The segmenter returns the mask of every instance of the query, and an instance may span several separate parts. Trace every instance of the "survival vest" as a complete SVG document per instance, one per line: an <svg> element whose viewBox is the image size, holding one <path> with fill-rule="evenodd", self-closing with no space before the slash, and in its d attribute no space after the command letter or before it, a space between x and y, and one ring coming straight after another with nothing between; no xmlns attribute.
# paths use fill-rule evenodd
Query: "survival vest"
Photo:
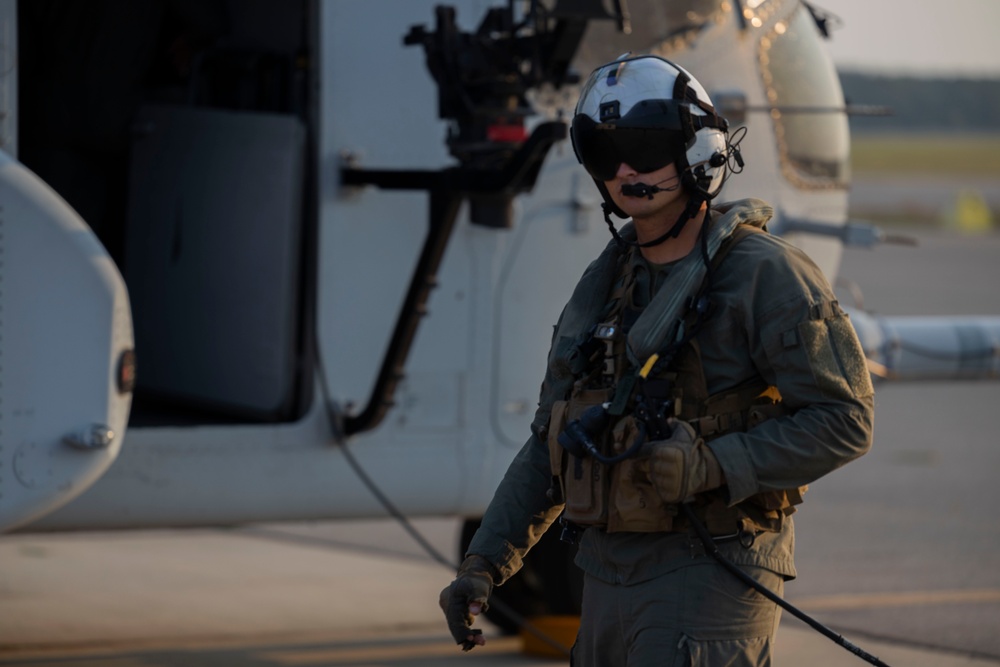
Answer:
<svg viewBox="0 0 1000 667"><path fill-rule="evenodd" d="M646 474L643 453L608 466L591 457L571 455L557 440L566 426L594 405L611 404L610 413L618 415L594 440L607 458L627 452L642 434L633 411L637 397L625 342L630 322L637 313L630 308L635 281L631 249L619 258L619 273L604 320L594 328L592 339L581 345L580 354L585 357L584 370L576 377L568 400L554 402L547 434L555 499L565 502L564 519L580 526L601 526L609 532L678 532L689 528L677 505L664 505ZM768 419L787 414L776 388L768 386L762 379L713 395L709 395L696 332L675 354L665 370L645 380L646 390L653 390L675 418L689 422L706 442L728 433L747 430ZM750 534L760 531L780 531L784 518L794 512L806 487L758 494L730 508L725 487L695 497L696 514L704 521L713 535ZM739 224L721 245L710 263L714 272L734 246L749 235L767 232L748 224ZM685 325L696 326L695 317L689 312Z"/></svg>

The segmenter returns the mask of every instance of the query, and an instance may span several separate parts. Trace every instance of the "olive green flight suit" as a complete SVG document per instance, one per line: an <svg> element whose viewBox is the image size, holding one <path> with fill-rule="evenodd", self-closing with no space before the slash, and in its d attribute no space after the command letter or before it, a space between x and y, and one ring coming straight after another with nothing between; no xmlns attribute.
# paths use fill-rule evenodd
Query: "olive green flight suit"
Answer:
<svg viewBox="0 0 1000 667"><path fill-rule="evenodd" d="M724 473L729 506L738 509L758 493L803 487L869 450L873 423L873 391L863 352L846 315L840 310L825 277L805 254L775 236L753 233L730 248L713 279L713 311L696 336L710 395L755 382L777 387L788 413L741 432L730 432L708 442ZM576 562L585 572L584 607L573 663L578 666L715 665L767 665L779 615L776 606L749 589L709 557L691 532L609 532L599 526L583 530ZM619 249L614 242L588 268L560 318L530 438L510 465L467 552L488 558L504 581L520 568L523 556L564 509L552 501L552 470L546 440L552 404L568 397L574 381L584 369L572 367L572 350L599 319L619 271ZM788 516L775 531L760 532L749 546L737 540L720 540L719 549L733 561L780 594L784 580L794 578L794 527ZM635 252L636 301L647 301L660 289L669 289L671 265L651 267ZM734 215L760 227L772 214L769 206L751 198L712 210L713 219Z"/></svg>

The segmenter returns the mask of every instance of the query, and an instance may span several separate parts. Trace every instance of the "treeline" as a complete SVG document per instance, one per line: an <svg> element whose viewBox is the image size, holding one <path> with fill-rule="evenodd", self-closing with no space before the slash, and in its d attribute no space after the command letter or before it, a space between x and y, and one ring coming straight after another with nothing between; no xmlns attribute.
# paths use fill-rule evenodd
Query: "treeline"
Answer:
<svg viewBox="0 0 1000 667"><path fill-rule="evenodd" d="M887 106L893 111L889 117L851 116L851 131L868 132L941 131L950 132L1000 132L1000 79L979 79L929 78L875 75L850 72L839 72L847 104Z"/></svg>

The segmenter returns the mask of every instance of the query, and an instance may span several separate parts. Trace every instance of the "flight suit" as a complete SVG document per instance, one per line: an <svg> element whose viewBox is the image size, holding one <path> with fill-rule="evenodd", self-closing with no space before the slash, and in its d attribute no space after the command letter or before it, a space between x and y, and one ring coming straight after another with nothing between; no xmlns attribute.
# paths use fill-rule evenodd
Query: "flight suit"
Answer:
<svg viewBox="0 0 1000 667"><path fill-rule="evenodd" d="M874 394L861 346L820 270L799 250L769 233L749 234L731 246L712 277L710 314L699 326L696 341L707 390L712 396L753 384L772 387L781 398L782 415L705 438L724 472L726 484L718 493L738 515L750 515L760 494L801 488L868 451L871 443ZM583 528L576 561L586 574L581 629L572 657L575 665L770 665L770 646L779 618L777 607L724 571L707 553L690 528L680 522L666 530L620 530L606 524ZM564 501L552 483L559 474L553 467L548 445L553 407L570 396L575 382L589 370L576 353L606 311L623 269L635 280L631 305L642 310L661 289L670 289L672 264L651 267L637 252L624 257L622 248L613 242L586 271L558 323L531 436L510 465L467 552L490 560L501 584L520 568L523 556L564 509ZM793 522L789 513L770 525L754 524L748 534L729 536L717 531L719 551L780 594L784 581L795 577ZM751 198L711 211L714 222L731 215L759 227L772 215L769 206Z"/></svg>

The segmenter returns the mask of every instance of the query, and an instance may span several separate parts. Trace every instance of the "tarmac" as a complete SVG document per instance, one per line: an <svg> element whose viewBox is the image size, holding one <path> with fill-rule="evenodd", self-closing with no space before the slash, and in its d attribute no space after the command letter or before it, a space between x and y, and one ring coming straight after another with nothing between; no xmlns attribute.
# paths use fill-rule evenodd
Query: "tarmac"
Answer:
<svg viewBox="0 0 1000 667"><path fill-rule="evenodd" d="M208 529L62 534L19 534L0 536L0 665L145 667L173 665L445 665L461 659L463 664L532 666L567 664L567 660L524 655L519 637L503 637L487 623L488 646L465 655L449 639L436 601L439 590L451 580L451 572L418 551L400 527L387 520L311 524L275 524L227 530ZM777 637L776 666L848 667L866 663L786 614ZM893 667L949 667L996 666L1000 661L893 642L877 637L852 636L847 638ZM459 523L453 519L424 519L414 524L444 551L454 547Z"/></svg>

